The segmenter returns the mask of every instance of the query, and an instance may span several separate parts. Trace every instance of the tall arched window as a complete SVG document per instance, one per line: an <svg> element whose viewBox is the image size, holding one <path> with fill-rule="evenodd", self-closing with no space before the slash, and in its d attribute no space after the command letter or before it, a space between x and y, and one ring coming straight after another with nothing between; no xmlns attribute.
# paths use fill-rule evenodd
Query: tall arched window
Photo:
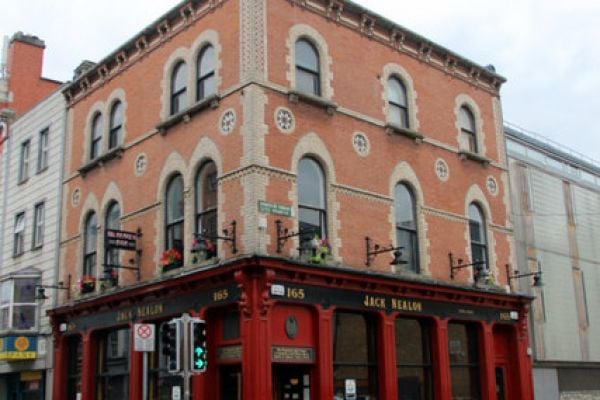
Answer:
<svg viewBox="0 0 600 400"><path fill-rule="evenodd" d="M459 112L460 138L460 145L461 149L474 153L478 153L477 137L477 133L475 121L473 114L469 108L465 106L462 106Z"/></svg>
<svg viewBox="0 0 600 400"><path fill-rule="evenodd" d="M199 101L215 93L216 89L216 81L215 68L216 64L215 57L215 51L213 45L206 45L200 52L197 61L197 77L196 100Z"/></svg>
<svg viewBox="0 0 600 400"><path fill-rule="evenodd" d="M175 250L181 255L180 259L170 264L169 267L178 267L184 264L182 259L184 246L183 238L184 222L184 215L183 178L179 174L172 177L167 187L165 210L165 248L168 250Z"/></svg>
<svg viewBox="0 0 600 400"><path fill-rule="evenodd" d="M409 128L409 120L407 96L406 89L403 83L395 77L388 78L387 92L388 102L388 121L402 128Z"/></svg>
<svg viewBox="0 0 600 400"><path fill-rule="evenodd" d="M412 192L406 184L401 183L396 185L395 190L395 196L394 200L395 204L396 233L397 245L402 247L403 259L407 261L406 270L419 273L418 242L416 216L416 211L414 197Z"/></svg>
<svg viewBox="0 0 600 400"><path fill-rule="evenodd" d="M187 107L187 67L184 61L180 61L174 69L171 78L171 94L170 101L171 115L175 114L183 110Z"/></svg>
<svg viewBox="0 0 600 400"><path fill-rule="evenodd" d="M84 232L84 256L83 275L95 277L96 273L97 251L97 221L96 214L92 212L88 216L85 221Z"/></svg>
<svg viewBox="0 0 600 400"><path fill-rule="evenodd" d="M105 229L110 229L121 230L121 225L120 220L121 216L120 205L116 202L112 202L110 206L108 207L105 222ZM118 269L113 271L113 266L120 266L120 253L118 249L112 248L107 248L105 256L105 264L106 266L105 271L112 275L104 278L108 278L115 279L118 274Z"/></svg>
<svg viewBox="0 0 600 400"><path fill-rule="evenodd" d="M217 195L218 191L217 178L217 170L214 162L209 161L204 163L197 173L195 183L196 205L196 233L204 233L208 236L217 236Z"/></svg>
<svg viewBox="0 0 600 400"><path fill-rule="evenodd" d="M319 164L312 158L302 158L298 165L298 175L297 179L298 191L298 206L299 226L300 230L313 232L323 238L327 238L326 215L325 180L323 171Z"/></svg>
<svg viewBox="0 0 600 400"><path fill-rule="evenodd" d="M110 119L109 144L109 150L118 146L122 143L122 139L123 111L123 106L120 101L116 101L111 108Z"/></svg>
<svg viewBox="0 0 600 400"><path fill-rule="evenodd" d="M487 241L485 224L485 220L479 206L475 203L471 203L468 209L470 238L472 262L475 263L481 263L481 268L488 270L487 245Z"/></svg>
<svg viewBox="0 0 600 400"><path fill-rule="evenodd" d="M100 155L101 149L102 134L103 128L102 117L101 113L96 113L92 121L91 133L90 154L90 161L96 158Z"/></svg>
<svg viewBox="0 0 600 400"><path fill-rule="evenodd" d="M300 91L319 96L321 95L320 80L320 69L319 54L313 45L308 41L304 39L301 39L296 42L295 47L296 77L296 89Z"/></svg>

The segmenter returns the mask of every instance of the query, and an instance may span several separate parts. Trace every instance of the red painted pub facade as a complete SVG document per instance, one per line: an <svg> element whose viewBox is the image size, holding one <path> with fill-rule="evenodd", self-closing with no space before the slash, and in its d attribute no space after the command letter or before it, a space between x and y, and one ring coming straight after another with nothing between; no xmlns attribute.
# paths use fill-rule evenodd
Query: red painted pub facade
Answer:
<svg viewBox="0 0 600 400"><path fill-rule="evenodd" d="M55 342L53 399L69 399L169 399L184 389L183 376L169 373L160 339L146 356L134 350L134 323L154 324L158 333L165 323L186 313L207 321L208 368L191 378L191 399L533 399L527 323L530 298L511 292L508 274L512 274L514 253L499 91L504 78L348 1L215 0L182 2L65 88L68 114L60 267L61 281L72 283L59 306L51 311Z"/></svg>

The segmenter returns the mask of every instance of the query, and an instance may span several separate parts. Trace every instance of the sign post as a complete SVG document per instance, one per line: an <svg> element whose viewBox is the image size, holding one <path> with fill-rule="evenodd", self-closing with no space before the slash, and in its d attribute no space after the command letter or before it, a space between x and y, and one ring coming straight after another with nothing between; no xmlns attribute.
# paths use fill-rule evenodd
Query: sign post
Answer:
<svg viewBox="0 0 600 400"><path fill-rule="evenodd" d="M154 351L155 345L155 325L153 324L136 323L134 326L134 351L139 351L143 352L143 387L142 400L148 400L147 385L148 352Z"/></svg>

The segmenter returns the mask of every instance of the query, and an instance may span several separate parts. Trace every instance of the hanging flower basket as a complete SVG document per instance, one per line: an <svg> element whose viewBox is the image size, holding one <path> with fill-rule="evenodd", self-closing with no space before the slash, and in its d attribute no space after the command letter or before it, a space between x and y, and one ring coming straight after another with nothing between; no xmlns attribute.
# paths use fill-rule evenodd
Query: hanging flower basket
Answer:
<svg viewBox="0 0 600 400"><path fill-rule="evenodd" d="M209 240L205 238L193 239L191 244L192 262L194 264L204 261L216 256L216 246Z"/></svg>
<svg viewBox="0 0 600 400"><path fill-rule="evenodd" d="M328 263L330 258L331 252L330 246L327 238L320 239L317 234L311 240L305 243L303 250L305 253L302 258L306 261L310 263L320 265Z"/></svg>
<svg viewBox="0 0 600 400"><path fill-rule="evenodd" d="M94 292L96 284L96 278L92 276L88 275L84 275L78 280L77 285L79 289L81 294L91 293Z"/></svg>
<svg viewBox="0 0 600 400"><path fill-rule="evenodd" d="M170 249L164 250L161 256L160 261L162 272L165 272L178 267L182 265L182 256L180 252L174 248Z"/></svg>

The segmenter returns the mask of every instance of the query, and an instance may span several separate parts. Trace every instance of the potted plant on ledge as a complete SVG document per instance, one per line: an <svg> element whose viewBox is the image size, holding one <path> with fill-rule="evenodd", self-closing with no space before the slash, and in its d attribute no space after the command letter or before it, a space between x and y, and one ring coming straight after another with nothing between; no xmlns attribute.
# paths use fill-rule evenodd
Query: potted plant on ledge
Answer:
<svg viewBox="0 0 600 400"><path fill-rule="evenodd" d="M162 272L166 272L182 265L182 254L176 249L172 248L164 251L161 256L160 261Z"/></svg>
<svg viewBox="0 0 600 400"><path fill-rule="evenodd" d="M305 254L302 258L306 261L313 264L325 264L329 261L329 257L331 252L329 244L327 238L320 239L318 235L315 235L311 240L307 241L302 245L302 249Z"/></svg>
<svg viewBox="0 0 600 400"><path fill-rule="evenodd" d="M94 292L96 283L96 278L90 275L84 275L79 279L77 284L81 294L91 293Z"/></svg>

